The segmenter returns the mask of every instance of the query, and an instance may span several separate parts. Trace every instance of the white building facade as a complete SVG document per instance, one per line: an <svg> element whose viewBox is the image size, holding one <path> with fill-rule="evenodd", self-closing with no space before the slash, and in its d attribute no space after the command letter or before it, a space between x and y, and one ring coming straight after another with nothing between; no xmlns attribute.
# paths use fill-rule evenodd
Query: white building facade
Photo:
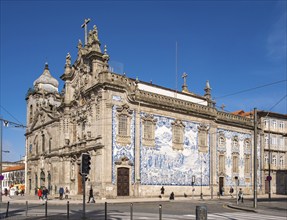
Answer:
<svg viewBox="0 0 287 220"><path fill-rule="evenodd" d="M109 57L106 48L102 54L96 26L89 33L86 45L78 44L78 56L72 65L70 53L67 55L64 73L61 78L64 82L64 88L62 92L58 93L58 81L51 76L47 63L42 75L34 82L33 88L29 90L26 97L27 103L27 126L26 139L27 173L27 193L33 194L36 187L45 186L49 189L51 194L57 194L59 187L68 187L72 195L82 194L83 185L79 174L81 153L89 153L91 157L91 168L86 184L92 186L97 197L102 198L115 198L120 196L151 197L159 195L161 186L165 187L167 195L174 191L176 196L191 195L194 187L196 195L216 195L221 187L228 191L230 186L235 186L235 177L239 177L239 186L247 193L251 193L253 189L253 123L250 119L217 110L211 98L211 89L207 81L202 96L189 92L185 80L182 91L176 91L156 85L127 77L110 71L109 64ZM258 145L258 154L259 162L262 155ZM258 190L263 178L258 178Z"/></svg>

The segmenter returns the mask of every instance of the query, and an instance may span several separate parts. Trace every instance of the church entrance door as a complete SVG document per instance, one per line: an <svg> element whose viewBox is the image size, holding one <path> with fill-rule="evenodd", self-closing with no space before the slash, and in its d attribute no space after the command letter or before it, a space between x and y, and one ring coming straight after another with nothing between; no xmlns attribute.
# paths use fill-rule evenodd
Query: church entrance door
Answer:
<svg viewBox="0 0 287 220"><path fill-rule="evenodd" d="M83 194L83 187L82 176L79 172L77 177L78 181L78 194L81 194L79 195Z"/></svg>
<svg viewBox="0 0 287 220"><path fill-rule="evenodd" d="M117 196L129 196L129 168L124 168L122 167L117 169Z"/></svg>

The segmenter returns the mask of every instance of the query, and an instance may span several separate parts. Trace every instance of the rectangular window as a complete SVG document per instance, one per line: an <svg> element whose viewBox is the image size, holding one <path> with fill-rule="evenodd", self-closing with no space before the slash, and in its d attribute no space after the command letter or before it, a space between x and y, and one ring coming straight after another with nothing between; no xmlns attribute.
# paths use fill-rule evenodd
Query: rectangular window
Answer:
<svg viewBox="0 0 287 220"><path fill-rule="evenodd" d="M281 121L279 125L280 130L284 130L284 122Z"/></svg>
<svg viewBox="0 0 287 220"><path fill-rule="evenodd" d="M251 156L247 155L245 157L245 168L244 166L245 170L245 173L250 173L250 157Z"/></svg>
<svg viewBox="0 0 287 220"><path fill-rule="evenodd" d="M120 114L119 119L118 134L123 136L127 136L127 116L125 115L121 115Z"/></svg>
<svg viewBox="0 0 287 220"><path fill-rule="evenodd" d="M232 162L233 167L233 171L234 173L238 173L238 157L239 156L235 155L233 157L233 164Z"/></svg>
<svg viewBox="0 0 287 220"><path fill-rule="evenodd" d="M153 123L150 121L144 121L144 139L152 139L153 137L152 133L153 131Z"/></svg>
<svg viewBox="0 0 287 220"><path fill-rule="evenodd" d="M277 121L275 120L273 120L273 129L276 129L277 127Z"/></svg>
<svg viewBox="0 0 287 220"><path fill-rule="evenodd" d="M269 120L266 120L264 121L265 129L269 129Z"/></svg>
<svg viewBox="0 0 287 220"><path fill-rule="evenodd" d="M200 147L207 147L207 132L205 131L199 131L198 136L198 142L200 143L198 143Z"/></svg>
<svg viewBox="0 0 287 220"><path fill-rule="evenodd" d="M275 167L277 164L277 160L276 155L273 155L272 158L272 163Z"/></svg>
<svg viewBox="0 0 287 220"><path fill-rule="evenodd" d="M219 155L219 172L224 172L225 162L225 156L223 155Z"/></svg>
<svg viewBox="0 0 287 220"><path fill-rule="evenodd" d="M174 126L173 131L173 142L176 143L182 143L182 135L181 128L178 126Z"/></svg>

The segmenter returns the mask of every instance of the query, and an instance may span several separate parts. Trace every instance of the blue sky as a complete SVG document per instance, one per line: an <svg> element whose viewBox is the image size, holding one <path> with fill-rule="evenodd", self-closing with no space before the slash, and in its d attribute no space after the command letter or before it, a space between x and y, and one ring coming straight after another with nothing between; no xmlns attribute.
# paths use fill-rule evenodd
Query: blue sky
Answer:
<svg viewBox="0 0 287 220"><path fill-rule="evenodd" d="M209 79L212 90L212 95L218 107L225 104L225 110L231 112L241 109L249 111L256 107L261 110L283 113L287 113L286 95L287 91L286 58L286 1L262 1L258 0L240 1L106 1L1 1L1 113L2 117L8 120L26 124L26 106L25 95L28 89L43 71L45 62L49 63L50 72L60 83L59 90L61 91L63 84L59 77L63 74L66 54L70 52L72 61L76 59L78 38L84 41L84 32L81 26L85 18L90 18L89 29L95 24L99 31L99 38L102 44L107 45L111 63L119 74L125 72L127 76L149 82L173 89L181 89L183 81L181 76L184 71L188 74L187 84L190 91L200 95L204 94L205 81ZM25 129L9 127L3 129L3 150L9 150L11 153L3 153L3 161L15 161L25 154ZM247 92L237 93L251 88L262 87ZM272 85L261 87L260 86L275 83ZM284 81L279 83L273 82Z"/></svg>

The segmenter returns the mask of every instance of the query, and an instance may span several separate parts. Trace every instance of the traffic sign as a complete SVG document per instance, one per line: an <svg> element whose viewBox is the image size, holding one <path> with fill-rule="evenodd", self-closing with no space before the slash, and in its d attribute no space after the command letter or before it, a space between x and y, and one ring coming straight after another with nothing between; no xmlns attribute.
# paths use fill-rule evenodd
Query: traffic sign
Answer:
<svg viewBox="0 0 287 220"><path fill-rule="evenodd" d="M267 181L271 181L272 179L272 177L271 176L267 176L266 180L267 178Z"/></svg>
<svg viewBox="0 0 287 220"><path fill-rule="evenodd" d="M0 175L0 179L1 181L4 180L4 176L2 175Z"/></svg>

